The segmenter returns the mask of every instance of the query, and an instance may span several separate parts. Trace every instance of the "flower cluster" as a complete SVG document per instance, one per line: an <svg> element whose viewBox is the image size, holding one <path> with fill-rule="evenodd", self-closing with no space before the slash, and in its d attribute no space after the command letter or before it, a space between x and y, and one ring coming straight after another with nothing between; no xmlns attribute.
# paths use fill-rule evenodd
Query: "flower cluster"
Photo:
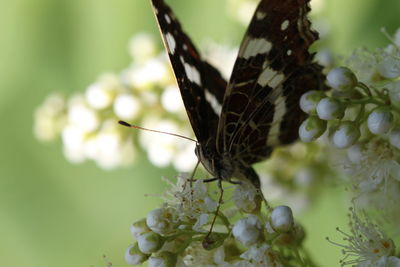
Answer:
<svg viewBox="0 0 400 267"><path fill-rule="evenodd" d="M245 181L233 188L224 188L225 193L232 193L232 200L225 203L218 202L202 180L190 181L184 175L180 175L177 180L177 185L169 182L171 189L165 193L165 201L162 207L149 212L146 218L136 222L130 227L135 243L127 248L125 256L127 263L134 265L148 261L149 266L272 266L296 266L300 263L311 262L307 257L293 251L302 251L302 242L305 236L304 232L301 226L295 222L291 209L287 206L278 206L274 208L263 205L263 199L258 192L250 183ZM216 194L222 194L222 191L217 190Z"/></svg>
<svg viewBox="0 0 400 267"><path fill-rule="evenodd" d="M39 140L48 141L61 137L65 156L70 161L76 163L89 159L94 161L101 167L107 169L132 164L134 160L138 143L147 151L148 157L152 163L158 166L166 166L172 163L177 170L187 171L195 165L197 159L193 155L193 144L164 135L160 135L155 139L152 133L129 130L117 124L118 120L125 120L148 128L183 134L189 136L191 133L188 128L182 102L167 58L164 51L158 50L152 36L145 34L137 34L130 42L129 51L133 59L132 65L117 74L109 73L102 75L93 83L86 88L85 92L66 97L60 94L51 94L35 112L34 133Z"/></svg>
<svg viewBox="0 0 400 267"><path fill-rule="evenodd" d="M398 95L400 84L400 31L398 31L391 45L383 49L379 49L374 52L358 51L347 60L348 67L333 68L327 75L327 81L333 90L327 92L317 91L310 91L303 95L300 102L301 109L309 115L308 119L304 121L299 130L299 135L303 142L309 142L313 141L325 133L325 137L330 140L330 144L335 148L346 149L347 155L341 156L340 151L334 151L336 158L340 158L338 166L343 166L344 173L348 175L352 184L352 189L357 192L359 199L358 203L374 207L388 214L390 218L399 221L399 216L392 216L399 213L399 209L393 210L394 205L386 205L399 199L400 165L398 161L400 143L400 123L399 119L400 111L400 99Z"/></svg>
<svg viewBox="0 0 400 267"><path fill-rule="evenodd" d="M337 227L337 231L343 235L343 240L348 244L343 244L334 242L327 238L329 242L342 248L342 253L346 256L340 261L342 267L347 265L361 267L382 267L387 266L396 267L400 267L400 258L395 256L395 246L393 240L389 238L380 230L378 225L372 222L364 212L362 217L359 216L354 208L350 208L350 234L344 232Z"/></svg>
<svg viewBox="0 0 400 267"><path fill-rule="evenodd" d="M333 90L328 92L318 91L310 91L301 96L300 106L303 111L311 116L302 124L299 130L299 135L303 142L309 142L315 140L327 131L333 145L339 148L347 148L361 141L368 141L374 138L387 139L395 148L400 148L400 128L398 120L400 99L399 95L400 87L400 44L394 42L394 44L365 56L355 54L349 59L348 66L358 71L362 68L356 66L363 66L362 77L360 78L349 67L340 67L334 68L327 74L327 81Z"/></svg>

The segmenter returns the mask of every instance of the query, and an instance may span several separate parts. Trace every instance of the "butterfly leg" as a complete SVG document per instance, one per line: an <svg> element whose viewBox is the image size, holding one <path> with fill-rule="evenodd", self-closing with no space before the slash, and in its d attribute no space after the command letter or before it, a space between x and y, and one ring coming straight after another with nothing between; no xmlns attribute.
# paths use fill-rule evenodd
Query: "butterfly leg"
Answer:
<svg viewBox="0 0 400 267"><path fill-rule="evenodd" d="M204 183L207 183L219 180L219 178L215 177L214 178L210 178L206 179L203 180Z"/></svg>
<svg viewBox="0 0 400 267"><path fill-rule="evenodd" d="M219 213L220 207L222 203L223 195L224 191L222 185L222 179L216 178L211 178L211 179L216 180L218 180L218 187L220 190L220 195L219 197L217 209L216 209L214 218L213 218L210 229L208 233L204 239L202 244L205 249L209 248L214 243L211 235L214 226ZM209 180L211 180L210 179L206 179Z"/></svg>
<svg viewBox="0 0 400 267"><path fill-rule="evenodd" d="M200 162L200 160L198 160L192 173L189 179L190 186L191 198L192 203L193 201L193 181L195 180L194 177L195 174Z"/></svg>

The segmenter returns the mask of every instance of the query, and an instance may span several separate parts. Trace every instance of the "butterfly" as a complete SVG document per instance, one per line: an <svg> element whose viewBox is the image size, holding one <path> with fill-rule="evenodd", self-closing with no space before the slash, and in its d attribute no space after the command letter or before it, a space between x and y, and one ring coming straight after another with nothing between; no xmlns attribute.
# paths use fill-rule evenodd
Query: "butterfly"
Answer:
<svg viewBox="0 0 400 267"><path fill-rule="evenodd" d="M251 181L256 188L260 188L260 180L252 165L269 157L274 147L293 143L298 137L298 129L304 118L299 106L299 100L302 94L310 90L319 90L324 87L324 77L321 66L313 62L313 55L308 52L310 45L318 38L318 34L312 30L307 15L310 9L308 5L309 0L261 0L257 7L242 41L229 81L225 80L217 69L204 60L188 36L182 29L181 25L169 6L162 0L151 0L158 23L191 125L197 139L195 152L199 160L208 172L214 177L208 180L228 181L234 183L241 180Z"/></svg>

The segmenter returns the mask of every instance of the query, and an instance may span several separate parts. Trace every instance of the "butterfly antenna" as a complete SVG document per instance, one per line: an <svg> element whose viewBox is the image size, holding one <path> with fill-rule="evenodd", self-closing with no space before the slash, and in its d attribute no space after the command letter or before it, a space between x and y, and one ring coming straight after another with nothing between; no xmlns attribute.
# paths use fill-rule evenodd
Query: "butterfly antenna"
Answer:
<svg viewBox="0 0 400 267"><path fill-rule="evenodd" d="M118 123L129 128L133 128L147 131L159 133L165 134L178 137L189 140L196 143L196 144L198 143L197 141L193 139L182 135L156 130L146 128L135 125L133 125L121 120L119 120Z"/></svg>

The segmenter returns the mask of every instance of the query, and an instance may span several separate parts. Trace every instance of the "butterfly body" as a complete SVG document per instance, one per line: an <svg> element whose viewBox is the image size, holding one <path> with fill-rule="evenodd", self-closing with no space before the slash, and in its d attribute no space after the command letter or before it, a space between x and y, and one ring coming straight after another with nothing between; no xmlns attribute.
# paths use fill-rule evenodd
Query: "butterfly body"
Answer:
<svg viewBox="0 0 400 267"><path fill-rule="evenodd" d="M298 128L304 117L298 103L301 96L305 91L323 89L324 77L321 66L312 62L313 55L308 52L309 46L318 38L317 33L311 30L309 21L306 16L309 10L308 4L309 0L261 0L256 10L241 44L237 58L230 78L227 82L216 69L202 58L193 44L182 28L169 6L162 0L151 0L158 23L180 90L187 113L198 142L195 152L200 161L213 178L233 182L237 180L250 180L258 189L260 185L258 176L251 165L269 157L274 147L291 143L298 138Z"/></svg>

